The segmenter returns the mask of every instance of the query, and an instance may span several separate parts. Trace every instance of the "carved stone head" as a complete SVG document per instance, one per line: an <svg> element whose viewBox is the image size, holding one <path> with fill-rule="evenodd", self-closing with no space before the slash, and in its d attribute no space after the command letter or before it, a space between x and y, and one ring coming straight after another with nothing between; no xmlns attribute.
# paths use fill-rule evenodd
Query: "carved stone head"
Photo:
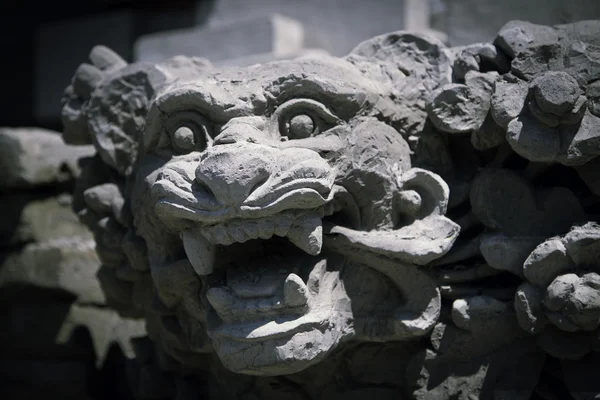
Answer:
<svg viewBox="0 0 600 400"><path fill-rule="evenodd" d="M119 245L98 245L106 267L118 270L105 280L109 291L126 279L125 269L135 272L124 290L134 292L133 306L147 318L149 333L167 354L184 364L191 364L196 354L215 352L226 368L235 372L254 375L280 375L298 372L322 360L346 341L401 341L429 333L440 313L440 291L423 266L446 253L458 235L459 227L444 216L450 189L438 175L411 165L411 150L405 138L425 120L425 95L450 78L443 68L443 49L432 39L405 34L390 34L364 43L346 58L321 57L276 62L244 68L216 69L198 59L176 58L160 64L123 64L115 55L97 47L90 57L106 61L83 67L89 73L76 75L65 100L65 136L95 143L101 161L110 167L115 190L100 213L94 207L108 187L88 183L81 208L100 229L102 218L118 221L113 232ZM414 85L414 98L396 99L394 84ZM412 118L420 113L422 119L408 120L402 114L403 106Z"/></svg>

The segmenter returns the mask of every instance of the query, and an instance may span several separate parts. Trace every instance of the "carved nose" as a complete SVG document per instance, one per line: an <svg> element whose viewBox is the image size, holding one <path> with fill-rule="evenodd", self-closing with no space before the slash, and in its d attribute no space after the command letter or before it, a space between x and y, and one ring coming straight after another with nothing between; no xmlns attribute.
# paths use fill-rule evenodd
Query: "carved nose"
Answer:
<svg viewBox="0 0 600 400"><path fill-rule="evenodd" d="M220 204L230 206L239 206L247 199L250 194L269 179L274 164L274 160L268 147L246 143L233 144L213 147L202 158L195 172L196 181L211 193Z"/></svg>

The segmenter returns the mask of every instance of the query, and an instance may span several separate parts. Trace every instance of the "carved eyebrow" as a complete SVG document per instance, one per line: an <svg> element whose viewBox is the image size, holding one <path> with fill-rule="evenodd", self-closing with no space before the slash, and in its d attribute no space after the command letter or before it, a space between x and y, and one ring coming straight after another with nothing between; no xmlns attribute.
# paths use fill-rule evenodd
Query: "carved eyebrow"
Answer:
<svg viewBox="0 0 600 400"><path fill-rule="evenodd" d="M363 91L346 83L324 79L317 76L303 75L301 76L291 75L273 82L265 88L268 98L267 108L270 115L278 105L293 99L298 98L312 99L326 105L337 116L342 119L347 119L352 117L358 113L364 106L368 95Z"/></svg>

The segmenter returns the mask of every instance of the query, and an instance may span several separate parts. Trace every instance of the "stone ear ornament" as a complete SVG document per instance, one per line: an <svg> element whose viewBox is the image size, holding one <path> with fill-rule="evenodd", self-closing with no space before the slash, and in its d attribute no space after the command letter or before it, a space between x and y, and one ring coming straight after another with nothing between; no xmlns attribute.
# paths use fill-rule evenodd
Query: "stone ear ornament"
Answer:
<svg viewBox="0 0 600 400"><path fill-rule="evenodd" d="M339 226L326 227L326 235L331 238L326 244L332 247L368 268L372 268L388 277L392 283L407 301L389 316L377 315L376 319L366 318L356 318L354 324L358 340L376 341L403 340L427 334L437 322L440 315L441 301L439 290L430 273L420 267L442 256L449 250L458 236L460 227L444 216L448 202L449 190L447 184L438 176L428 171L417 168L412 168L397 177L399 189L395 196L395 206L399 208L397 214L406 213L410 219L403 221L406 225L387 231L360 232Z"/></svg>
<svg viewBox="0 0 600 400"><path fill-rule="evenodd" d="M447 184L438 176L428 171L417 168L412 168L398 178L399 191L395 195L395 204L400 209L397 213L405 212L411 219L409 224L387 231L376 231L366 232L354 231L336 225L329 228L328 233L339 236L336 242L341 246L356 250L384 256L407 264L424 265L444 255L451 247L458 236L460 230L459 226L444 216L448 202L449 190Z"/></svg>

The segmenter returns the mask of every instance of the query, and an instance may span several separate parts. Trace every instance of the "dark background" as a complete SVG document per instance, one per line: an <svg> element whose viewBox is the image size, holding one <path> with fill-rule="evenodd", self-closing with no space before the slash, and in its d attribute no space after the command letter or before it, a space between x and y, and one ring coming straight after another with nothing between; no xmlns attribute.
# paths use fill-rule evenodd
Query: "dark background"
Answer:
<svg viewBox="0 0 600 400"><path fill-rule="evenodd" d="M235 29L237 19L254 16L258 26L266 23L259 16L278 14L301 23L304 29L304 47L324 50L336 56L343 56L361 41L376 35L396 30L434 30L452 46L492 40L500 27L511 19L527 20L535 23L552 25L600 17L600 0L416 0L58 0L47 2L28 0L2 0L0 4L0 34L2 95L0 99L0 127L36 126L60 131L60 97L72 74L80 63L87 61L87 56L94 45L103 44L113 49L129 62L133 61L136 40L149 34L192 28L209 29L220 24ZM247 43L231 43L219 42L218 36L211 36L209 44L216 46L232 46L232 53L254 40L249 37ZM206 57L214 61L209 54L185 54Z"/></svg>
<svg viewBox="0 0 600 400"><path fill-rule="evenodd" d="M0 3L0 47L2 51L1 71L3 96L0 97L0 126L40 126L60 130L60 122L55 119L41 120L34 115L35 67L43 67L36 63L36 46L40 28L48 24L107 14L124 9L131 10L133 15L133 23L126 28L132 38L164 29L192 27L195 23L195 10L198 2L190 0L73 0L53 1L39 7L36 1L5 0ZM149 14L162 14L167 12L173 16L170 26L155 26L154 30L145 23ZM214 0L203 0L209 14ZM61 67L61 58L54 60L53 68ZM120 53L127 61L131 61L131 53ZM65 44L54 43L57 48Z"/></svg>

